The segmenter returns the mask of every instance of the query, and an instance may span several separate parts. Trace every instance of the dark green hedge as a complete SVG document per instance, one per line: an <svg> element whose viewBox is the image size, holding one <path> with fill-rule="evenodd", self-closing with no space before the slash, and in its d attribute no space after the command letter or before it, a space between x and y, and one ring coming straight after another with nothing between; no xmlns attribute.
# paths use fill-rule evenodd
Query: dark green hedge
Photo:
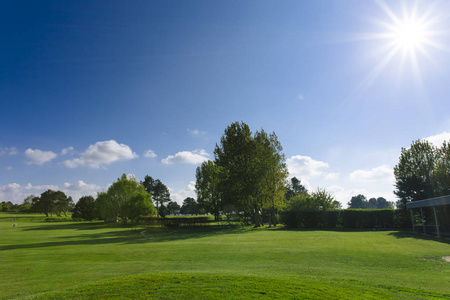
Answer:
<svg viewBox="0 0 450 300"><path fill-rule="evenodd" d="M281 222L289 227L298 228L344 228L361 229L388 228L399 227L397 220L396 211L392 209L347 209L343 210L323 211L286 211L281 214Z"/></svg>

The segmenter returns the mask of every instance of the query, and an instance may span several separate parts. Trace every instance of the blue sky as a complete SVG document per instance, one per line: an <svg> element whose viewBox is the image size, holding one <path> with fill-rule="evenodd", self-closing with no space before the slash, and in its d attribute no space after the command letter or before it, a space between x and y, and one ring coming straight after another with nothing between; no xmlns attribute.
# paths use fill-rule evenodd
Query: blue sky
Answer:
<svg viewBox="0 0 450 300"><path fill-rule="evenodd" d="M450 14L450 3L442 1L415 2L347 1L144 1L3 1L0 14L2 43L0 50L0 201L19 203L30 194L38 195L48 188L63 190L74 198L104 190L123 173L135 175L141 181L146 174L161 179L170 189L172 198L180 203L186 196L194 196L195 169L204 159L213 159L213 151L228 124L244 120L253 131L275 132L284 148L291 176L296 176L311 190L319 187L328 189L345 205L353 195L362 193L368 197L383 197L395 202L392 170L398 160L402 147L408 147L413 140L428 138L437 144L450 139L450 51ZM407 23L415 25L414 41L404 45L398 36L398 29Z"/></svg>

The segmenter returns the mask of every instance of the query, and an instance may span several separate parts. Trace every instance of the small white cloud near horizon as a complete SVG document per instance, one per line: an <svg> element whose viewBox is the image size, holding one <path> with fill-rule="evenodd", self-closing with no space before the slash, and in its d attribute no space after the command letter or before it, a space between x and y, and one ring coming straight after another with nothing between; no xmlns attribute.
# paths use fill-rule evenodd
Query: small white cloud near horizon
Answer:
<svg viewBox="0 0 450 300"><path fill-rule="evenodd" d="M187 187L183 189L177 191L174 189L169 187L169 191L171 196L171 201L175 201L176 202L181 206L184 200L189 197L196 199L195 186L195 181L190 181Z"/></svg>
<svg viewBox="0 0 450 300"><path fill-rule="evenodd" d="M178 164L182 163L191 164L199 164L205 161L209 160L209 156L210 156L205 150L201 149L200 150L188 151L183 151L179 152L174 155L170 155L166 158L160 161L164 164Z"/></svg>
<svg viewBox="0 0 450 300"><path fill-rule="evenodd" d="M56 158L57 154L51 151L44 151L37 149L34 150L30 148L29 148L25 151L25 155L29 160L25 163L30 164L43 165L43 164L52 160Z"/></svg>
<svg viewBox="0 0 450 300"><path fill-rule="evenodd" d="M157 155L153 150L149 149L150 150L146 150L144 153L144 157L149 158L156 158L157 156Z"/></svg>
<svg viewBox="0 0 450 300"><path fill-rule="evenodd" d="M69 198L70 195L75 203L76 203L80 197L90 195L95 197L98 192L102 191L102 187L96 184L88 184L81 180L79 180L73 184L67 182L59 186L57 185L33 185L29 183L23 186L17 183L8 184L4 186L0 186L0 202L5 201L10 201L15 204L21 204L26 197L32 195L38 196L45 191L49 189L54 190L60 190L64 192Z"/></svg>
<svg viewBox="0 0 450 300"><path fill-rule="evenodd" d="M63 149L62 148L61 155L65 155L73 151L75 149L71 146L68 147Z"/></svg>
<svg viewBox="0 0 450 300"><path fill-rule="evenodd" d="M0 148L0 156L7 155L14 155L18 154L18 151L16 147L3 147L5 148Z"/></svg>
<svg viewBox="0 0 450 300"><path fill-rule="evenodd" d="M117 161L125 161L133 159L138 157L138 155L132 151L130 147L124 144L120 144L113 140L109 140L95 143L94 145L90 145L86 151L78 158L73 159L64 161L62 164L69 168L74 168L82 166L86 166L92 168L99 168Z"/></svg>
<svg viewBox="0 0 450 300"><path fill-rule="evenodd" d="M436 135L430 136L423 139L424 140L426 140L434 145L434 146L441 147L444 141L450 142L450 132L447 132L445 131Z"/></svg>
<svg viewBox="0 0 450 300"><path fill-rule="evenodd" d="M393 169L387 165L383 165L378 167L373 168L370 170L356 170L351 173L350 172L349 178L351 181L356 182L370 182L380 180L387 180L391 181L394 180L394 176Z"/></svg>

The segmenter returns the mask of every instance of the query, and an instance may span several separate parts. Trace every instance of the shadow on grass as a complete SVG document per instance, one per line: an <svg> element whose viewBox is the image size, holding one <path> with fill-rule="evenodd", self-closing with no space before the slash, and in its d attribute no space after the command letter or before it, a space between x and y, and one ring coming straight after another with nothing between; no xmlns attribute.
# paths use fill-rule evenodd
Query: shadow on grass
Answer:
<svg viewBox="0 0 450 300"><path fill-rule="evenodd" d="M38 243L7 245L0 246L0 251L5 250L40 248L63 246L90 245L132 244L156 243L190 239L198 239L217 235L234 234L243 234L249 231L247 227L227 226L210 226L179 228L173 229L161 227L124 227L116 224L94 223L94 225L89 223L83 223L79 224L50 224L53 226L44 225L23 229L23 231L52 230L62 229L85 230L116 228L116 230L104 232L89 233L85 233L77 235L50 237L49 241ZM139 232L146 230L147 234L151 239L146 238Z"/></svg>
<svg viewBox="0 0 450 300"><path fill-rule="evenodd" d="M446 238L438 238L437 236L420 234L413 232L415 231L409 230L399 230L389 233L389 235L391 235L399 239L406 238L411 238L424 240L433 241L439 242L447 244L450 244L450 239Z"/></svg>
<svg viewBox="0 0 450 300"><path fill-rule="evenodd" d="M27 231L48 231L71 230L97 230L101 228L121 228L119 229L128 228L116 223L107 223L102 221L84 222L72 222L68 221L66 222L42 222L37 225L33 226L29 226L22 230Z"/></svg>

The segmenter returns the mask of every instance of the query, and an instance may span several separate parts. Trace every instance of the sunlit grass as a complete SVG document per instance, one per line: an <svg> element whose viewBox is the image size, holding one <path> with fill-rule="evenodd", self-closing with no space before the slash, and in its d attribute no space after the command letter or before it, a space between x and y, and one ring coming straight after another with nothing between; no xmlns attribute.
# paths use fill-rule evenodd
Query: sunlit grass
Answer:
<svg viewBox="0 0 450 300"><path fill-rule="evenodd" d="M343 231L299 231L279 229L273 230L223 226L171 229L156 227L146 228L154 239L146 240L139 232L143 228L123 227L119 225L94 222L77 223L73 222L54 223L19 221L16 229L0 213L0 264L0 289L2 298L22 298L26 297L59 298L159 298L294 298L316 299L337 298L396 298L400 297L433 298L450 297L450 264L442 260L442 256L450 255L449 241L439 241L429 238L419 238L407 232L387 231L383 232Z"/></svg>

